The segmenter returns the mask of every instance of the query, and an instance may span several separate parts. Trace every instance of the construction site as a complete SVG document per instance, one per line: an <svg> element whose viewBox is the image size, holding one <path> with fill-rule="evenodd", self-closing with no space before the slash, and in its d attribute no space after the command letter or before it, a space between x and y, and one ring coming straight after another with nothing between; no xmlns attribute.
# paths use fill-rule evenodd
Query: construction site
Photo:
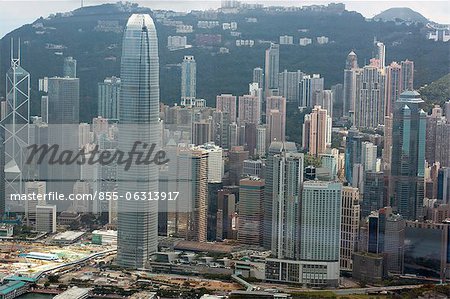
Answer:
<svg viewBox="0 0 450 299"><path fill-rule="evenodd" d="M0 244L0 276L15 276L22 277L37 278L41 273L78 262L90 257L94 254L110 249L115 249L112 247L80 243L64 246L63 248L59 246L40 243L33 243L21 241L2 241Z"/></svg>

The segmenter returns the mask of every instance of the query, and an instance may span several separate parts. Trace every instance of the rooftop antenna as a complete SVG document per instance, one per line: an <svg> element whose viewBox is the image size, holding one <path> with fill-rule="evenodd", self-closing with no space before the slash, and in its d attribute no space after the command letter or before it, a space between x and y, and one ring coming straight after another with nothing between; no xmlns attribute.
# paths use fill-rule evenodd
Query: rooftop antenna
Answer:
<svg viewBox="0 0 450 299"><path fill-rule="evenodd" d="M81 0L81 9L83 6L83 0Z"/></svg>
<svg viewBox="0 0 450 299"><path fill-rule="evenodd" d="M20 66L20 58L21 54L20 43L20 37L18 40L18 45L17 56L15 59L14 54L14 40L15 39L11 38L11 52L10 56L11 62L11 67L15 67Z"/></svg>
<svg viewBox="0 0 450 299"><path fill-rule="evenodd" d="M18 63L20 66L21 51L21 40L19 36L18 41L18 58L17 56Z"/></svg>
<svg viewBox="0 0 450 299"><path fill-rule="evenodd" d="M13 44L14 40L15 39L11 38L10 47L11 52L10 55L11 62L11 66L13 66L14 52L14 46Z"/></svg>

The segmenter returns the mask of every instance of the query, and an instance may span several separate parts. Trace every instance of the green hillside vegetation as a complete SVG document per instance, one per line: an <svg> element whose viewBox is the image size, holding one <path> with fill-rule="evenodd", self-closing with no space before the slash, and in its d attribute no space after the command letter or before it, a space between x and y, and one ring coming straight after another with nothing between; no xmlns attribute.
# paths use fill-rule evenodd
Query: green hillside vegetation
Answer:
<svg viewBox="0 0 450 299"><path fill-rule="evenodd" d="M422 98L426 103L425 107L426 111L431 111L434 105L439 104L442 108L444 103L450 99L450 73L435 81L430 84L423 87L419 90Z"/></svg>
<svg viewBox="0 0 450 299"><path fill-rule="evenodd" d="M248 92L248 84L252 78L252 68L264 65L264 53L270 41L277 42L280 35L294 35L295 45L280 46L280 71L287 69L293 71L299 69L307 73L319 73L324 76L326 88L343 81L343 70L347 53L353 49L357 54L361 66L373 56L373 37L387 44L387 61L410 59L415 62L415 82L416 88L433 81L448 73L450 62L447 44L430 41L425 38L422 25L397 25L393 22L370 22L358 13L346 11L342 13L320 13L311 11L277 12L259 9L242 11L238 14L217 14L218 23L234 21L238 23L238 31L242 33L240 39L254 39L256 44L253 48L235 46L236 37L231 36L229 31L222 30L221 26L210 30L197 28L197 21L203 19L198 13L191 13L184 16L171 17L171 20L181 20L185 24L194 26L194 34L177 34L174 27L163 26L161 22L156 23L159 42L161 101L169 105L180 100L180 64L184 55L194 55L197 62L197 97L206 99L208 106L214 106L216 95L222 93L244 94ZM88 122L97 115L97 83L109 76L119 76L122 32L103 32L95 30L99 21L116 21L122 29L131 13L138 12L153 13L148 9L136 6L128 7L112 4L99 5L75 10L71 16L58 15L54 17L35 20L35 26L41 22L45 29L35 28L30 25L24 25L5 36L0 42L0 82L5 82L5 74L9 66L9 45L11 37L22 39L22 66L31 73L31 115L39 115L40 94L37 90L38 79L47 76L61 75L64 56L72 56L77 59L78 75L81 87L80 120ZM195 37L197 33L221 34L222 42L218 46L206 48L195 47ZM166 46L168 35L187 35L188 44L194 44L193 48L169 52ZM314 44L304 47L297 46L300 37L311 37ZM315 42L315 37L324 35L330 38L329 44L320 45ZM64 45L64 50L48 49L48 44ZM228 47L231 54L218 54L219 47ZM257 18L258 23L248 23L244 20L249 17ZM5 85L0 83L0 95L5 95ZM288 132L295 138L295 132ZM61 56L54 53L63 52Z"/></svg>

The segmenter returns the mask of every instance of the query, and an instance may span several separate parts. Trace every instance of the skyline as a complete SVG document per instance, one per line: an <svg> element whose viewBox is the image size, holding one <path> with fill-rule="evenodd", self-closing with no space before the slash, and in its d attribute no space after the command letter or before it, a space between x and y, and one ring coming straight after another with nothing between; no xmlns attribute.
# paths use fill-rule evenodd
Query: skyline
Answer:
<svg viewBox="0 0 450 299"><path fill-rule="evenodd" d="M25 293L52 293L58 298L190 298L194 299L306 297L319 288L321 297L369 296L413 298L450 294L450 155L450 75L448 71L449 29L420 23L409 26L402 22L374 22L354 12L347 13L343 3L297 8L281 6L267 8L249 7L227 0L223 10L194 11L190 14L137 7L129 2L98 6L63 14L22 27L3 40L1 49L12 47L0 55L2 69L10 61L3 90L0 84L0 280L0 297L17 298ZM218 2L186 2L204 9ZM73 4L73 0L46 0L42 3ZM184 6L180 1L168 1L172 5Z"/></svg>
<svg viewBox="0 0 450 299"><path fill-rule="evenodd" d="M297 1L271 0L253 1L240 1L247 3L261 3L267 6L279 5L284 6L300 6L316 4L327 4L333 2L341 2L345 4L347 10L360 12L365 18L370 18L383 11L389 8L398 7L408 7L420 13L432 21L444 24L449 23L448 16L450 13L450 2L446 1L414 1L398 0L394 2L385 1L303 1L299 4ZM43 1L31 0L16 1L4 0L0 0L0 19L2 26L0 29L0 39L10 32L26 24L30 24L40 17L46 17L53 13L72 11L80 7L81 0L69 0L59 1L49 0ZM166 1L150 1L133 1L141 6L153 9L165 9L179 11L188 11L202 9L216 9L220 7L221 1L217 0L201 1L193 1L195 0L183 1L174 0ZM115 1L93 0L83 0L84 7L117 2ZM18 8L18 3L27 3L26 7Z"/></svg>

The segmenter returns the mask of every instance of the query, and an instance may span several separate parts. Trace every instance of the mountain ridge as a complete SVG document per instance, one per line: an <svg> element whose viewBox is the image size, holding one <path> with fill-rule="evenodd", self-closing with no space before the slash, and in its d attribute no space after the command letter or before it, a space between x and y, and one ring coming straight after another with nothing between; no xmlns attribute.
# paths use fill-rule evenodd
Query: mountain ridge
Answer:
<svg viewBox="0 0 450 299"><path fill-rule="evenodd" d="M374 20L389 21L395 21L400 20L408 22L421 23L425 24L429 22L428 19L418 12L406 7L393 7L395 8L390 8L381 12L373 17Z"/></svg>
<svg viewBox="0 0 450 299"><path fill-rule="evenodd" d="M57 14L47 18L40 18L9 33L0 42L0 82L5 82L5 74L9 66L10 37L22 39L22 65L31 75L31 105L33 115L38 115L41 95L37 89L39 78L62 75L63 57L72 56L77 59L78 73L80 80L80 113L82 121L89 121L97 115L97 83L102 82L105 77L120 75L120 60L123 29L129 16L136 12L150 13L154 17L159 41L161 102L169 104L180 101L180 64L184 55L194 55L197 62L197 95L207 100L208 106L214 106L216 94L226 93L240 95L248 93L248 84L252 79L253 67L264 67L264 54L269 41L278 43L279 36L288 34L294 36L294 45L280 45L280 72L284 70L295 71L299 69L308 74L319 73L324 76L326 89L343 81L343 70L347 54L354 48L362 65L374 56L373 37L385 43L387 48L387 62L409 59L415 62L415 83L418 87L431 82L448 73L448 49L445 45L426 40L421 25L400 25L389 22L368 22L361 14L347 11L337 14L323 14L316 12L301 11L277 12L260 9L243 11L238 14L216 14L215 18L219 23L236 21L241 37L233 37L229 31L222 30L221 26L213 29L202 29L197 27L197 22L205 19L205 12L196 12L185 14L168 13L166 19L193 26L194 33L176 33L175 27L166 25L161 19L160 13L134 5L124 7L111 4L82 8L69 13ZM176 51L169 51L166 46L169 35L184 35L194 47ZM221 43L215 46L200 46L196 44L196 34L215 34L221 36ZM255 41L254 47L236 47L235 39L251 39ZM105 31L99 27L99 21L110 21L117 25L115 30ZM300 37L310 37L314 42L304 48L297 44ZM330 40L329 44L319 45L315 39L319 36L327 36ZM230 54L219 54L219 47L229 48ZM5 96L4 84L0 84L0 95ZM257 23L246 22L247 17L258 19ZM435 57L443 57L438 62Z"/></svg>

